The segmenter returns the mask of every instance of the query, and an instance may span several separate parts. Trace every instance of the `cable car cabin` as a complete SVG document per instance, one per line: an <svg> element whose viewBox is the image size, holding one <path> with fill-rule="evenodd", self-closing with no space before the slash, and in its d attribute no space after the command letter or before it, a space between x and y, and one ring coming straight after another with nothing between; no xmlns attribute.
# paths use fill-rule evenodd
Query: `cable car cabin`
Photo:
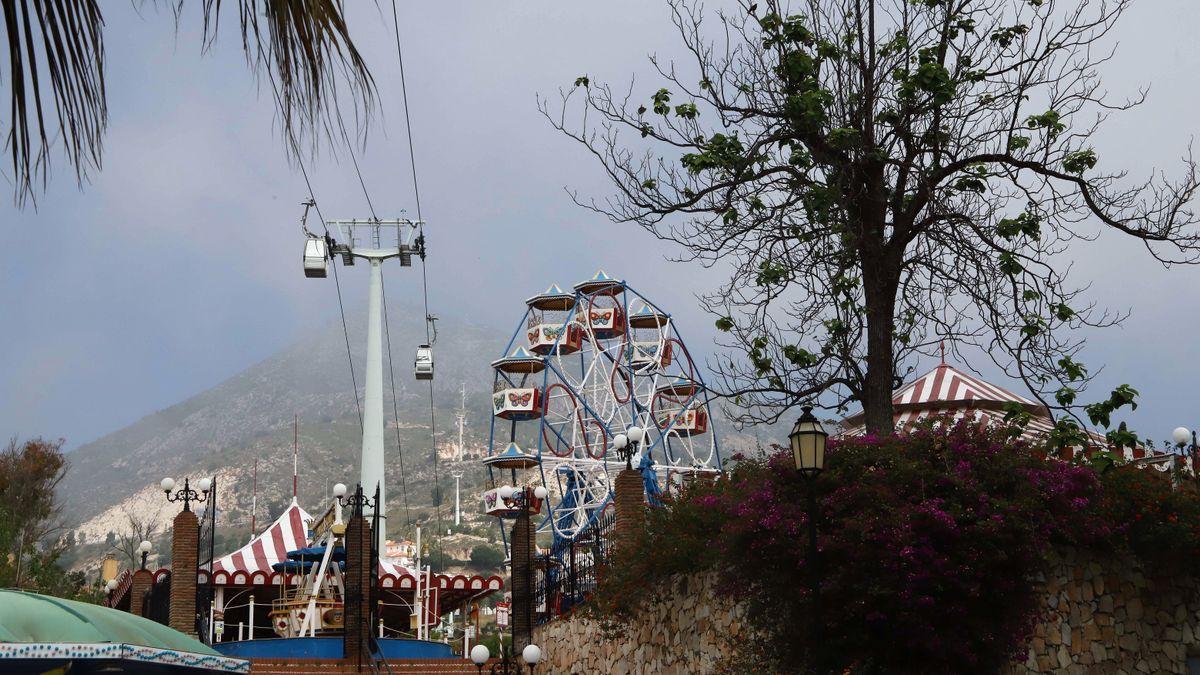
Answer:
<svg viewBox="0 0 1200 675"><path fill-rule="evenodd" d="M527 326L527 336L531 351L542 355L553 354L562 355L575 353L581 348L583 337L583 327L575 321L568 323L564 329L562 323L549 323L533 318Z"/></svg>
<svg viewBox="0 0 1200 675"><path fill-rule="evenodd" d="M434 380L434 362L432 349L429 345L423 344L417 348L414 364L414 375L417 380Z"/></svg>
<svg viewBox="0 0 1200 675"><path fill-rule="evenodd" d="M542 398L540 390L535 387L512 387L497 389L493 395L493 407L495 416L514 421L524 421L540 418L542 414Z"/></svg>
<svg viewBox="0 0 1200 675"><path fill-rule="evenodd" d="M626 330L624 312L620 306L602 307L594 305L587 310L591 329L597 339L610 339L622 335Z"/></svg>
<svg viewBox="0 0 1200 675"><path fill-rule="evenodd" d="M327 265L328 259L326 241L320 238L308 238L305 244L303 258L303 263L305 276L311 278L325 278L327 274Z"/></svg>
<svg viewBox="0 0 1200 675"><path fill-rule="evenodd" d="M704 407L690 407L681 411L677 409L669 409L657 411L655 415L658 426L665 433L672 431L684 436L700 435L707 432L708 422L708 413Z"/></svg>
<svg viewBox="0 0 1200 675"><path fill-rule="evenodd" d="M662 342L657 341L633 341L628 348L628 357L631 365L638 370L644 370L652 366L665 368L672 363L673 355L672 342Z"/></svg>

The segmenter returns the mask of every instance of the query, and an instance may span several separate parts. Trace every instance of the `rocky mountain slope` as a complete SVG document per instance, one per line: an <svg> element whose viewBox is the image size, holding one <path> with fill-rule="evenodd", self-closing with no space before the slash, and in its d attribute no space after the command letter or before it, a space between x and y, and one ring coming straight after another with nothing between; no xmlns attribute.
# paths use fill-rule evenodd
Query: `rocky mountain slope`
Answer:
<svg viewBox="0 0 1200 675"><path fill-rule="evenodd" d="M214 387L69 453L70 467L61 491L76 541L91 547L76 563L84 566L106 548L99 544L150 522L161 536L179 507L166 503L157 485L165 475L181 480L216 474L219 488L219 539L230 548L250 536L254 464L258 461L257 523L260 528L284 508L291 498L293 420L298 418L300 504L316 516L325 510L327 490L338 481L353 486L358 476L360 429L341 322L337 321ZM411 370L415 346L425 340L422 312L392 307L390 326L398 418L393 415L390 376L385 370L386 455L390 537L413 537L413 523L425 522L428 533L446 530L453 521L454 483L450 461L457 436L455 420L463 384L466 389L467 424L465 438L468 460L461 465L464 524L459 533L490 537L498 533L493 522L482 515L480 497L486 470L475 460L485 452L490 422L491 360L498 356L512 328L493 330L449 319L439 321L434 392L439 463L435 466L431 433L428 383L415 381ZM365 361L365 311L347 313L351 349L360 388ZM753 438L722 433L727 453L754 447ZM442 487L442 509L434 509L435 473Z"/></svg>

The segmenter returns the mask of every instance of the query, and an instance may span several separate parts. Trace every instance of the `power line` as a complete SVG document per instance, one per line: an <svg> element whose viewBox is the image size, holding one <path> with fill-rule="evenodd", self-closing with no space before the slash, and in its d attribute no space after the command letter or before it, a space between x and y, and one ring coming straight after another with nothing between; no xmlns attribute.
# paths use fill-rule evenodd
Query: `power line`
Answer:
<svg viewBox="0 0 1200 675"><path fill-rule="evenodd" d="M358 395L356 376L351 351L348 331L337 266L333 265L336 292L340 316L344 334L346 350L352 381L352 385L360 427L360 434L362 433L363 417L360 399ZM299 146L290 124L285 120L283 124L295 157L307 187L310 199L321 221L322 227L328 236L328 230L325 219L317 202L313 188L302 158ZM273 95L282 116L284 113L284 107L271 70L266 68ZM265 56L260 42L257 46L261 58Z"/></svg>
<svg viewBox="0 0 1200 675"><path fill-rule="evenodd" d="M402 50L398 26L398 17L395 0L391 0L393 26L398 59L408 146L410 153L410 163L413 179L414 196L418 222L423 223L420 200L418 175L416 165L410 114L407 95ZM431 428L431 441L435 479L435 504L439 536L439 542L443 529L441 488L436 435L436 419L434 403L434 382L429 380L429 393ZM419 228L421 266L422 270L422 290L424 305L427 343L432 347L431 326L432 321L429 311L425 237L422 224ZM438 544L439 564L444 565L444 555L442 547Z"/></svg>
<svg viewBox="0 0 1200 675"><path fill-rule="evenodd" d="M396 442L400 463L401 483L405 514L407 523L411 527L412 521L407 494L406 481L399 423L397 398L390 335L390 329L387 311L386 290L386 284L383 284L382 301L384 325L388 352L388 358L393 404L393 412L396 425Z"/></svg>

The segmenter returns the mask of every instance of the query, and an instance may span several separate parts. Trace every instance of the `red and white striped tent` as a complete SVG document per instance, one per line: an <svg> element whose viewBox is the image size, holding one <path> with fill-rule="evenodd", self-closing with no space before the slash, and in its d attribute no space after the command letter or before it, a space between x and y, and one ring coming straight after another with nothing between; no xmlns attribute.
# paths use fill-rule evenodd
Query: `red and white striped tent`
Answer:
<svg viewBox="0 0 1200 675"><path fill-rule="evenodd" d="M982 424L1003 423L1009 407L1014 404L1032 415L1020 438L1035 443L1044 439L1055 426L1046 406L959 370L943 362L935 368L897 390L893 394L894 423L896 430L904 430L919 421L935 415L950 415L954 421L965 418L978 420ZM1119 452L1127 460L1164 470L1173 466L1177 458L1169 453L1155 452L1140 446L1132 448L1121 448ZM864 412L858 412L844 419L835 437L852 437L865 435ZM1092 448L1073 448L1069 452L1086 452L1109 447L1103 434L1088 430Z"/></svg>
<svg viewBox="0 0 1200 675"><path fill-rule="evenodd" d="M934 415L950 415L956 420L964 418L978 419L982 424L1002 421L1011 405L1018 406L1033 416L1021 437L1027 440L1035 440L1047 434L1054 426L1046 406L960 371L943 362L932 370L895 391L893 395L894 425L896 429L902 430L921 420ZM850 437L865 435L864 413L860 412L843 419L839 436Z"/></svg>
<svg viewBox="0 0 1200 675"><path fill-rule="evenodd" d="M260 534L254 537L249 543L237 550L216 560L213 565L213 584L220 586L251 586L279 582L279 573L274 571L271 566L287 559L287 552L308 546L308 528L313 519L294 499L280 516ZM200 570L201 582L207 582L207 570Z"/></svg>

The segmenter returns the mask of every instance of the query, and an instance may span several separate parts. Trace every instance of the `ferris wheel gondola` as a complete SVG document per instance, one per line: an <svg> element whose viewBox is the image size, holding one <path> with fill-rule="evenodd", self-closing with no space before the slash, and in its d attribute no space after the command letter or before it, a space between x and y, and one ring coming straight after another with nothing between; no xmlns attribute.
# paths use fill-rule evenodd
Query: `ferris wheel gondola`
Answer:
<svg viewBox="0 0 1200 675"><path fill-rule="evenodd" d="M567 292L554 285L526 301L527 310L502 357L494 362L492 456L500 457L518 442L537 460L536 479L548 488L549 509L539 527L552 532L556 540L573 539L612 504L612 481L625 464L613 448L613 439L633 425L646 430L646 437L634 459L649 481L665 489L680 475L715 474L722 468L706 390L670 314L627 285L602 271Z"/></svg>

